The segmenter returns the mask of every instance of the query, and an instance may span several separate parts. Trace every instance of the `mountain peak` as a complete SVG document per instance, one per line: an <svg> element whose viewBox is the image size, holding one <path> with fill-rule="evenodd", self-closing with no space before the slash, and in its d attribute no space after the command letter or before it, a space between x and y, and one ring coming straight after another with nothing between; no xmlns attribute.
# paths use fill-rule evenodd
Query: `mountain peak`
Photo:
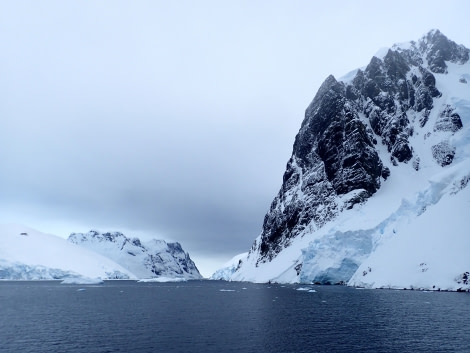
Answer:
<svg viewBox="0 0 470 353"><path fill-rule="evenodd" d="M448 40L448 39L445 35L441 33L439 29L435 28L436 29L432 29L425 34L422 38L426 38L429 42L433 42L435 41L445 39L443 40Z"/></svg>
<svg viewBox="0 0 470 353"><path fill-rule="evenodd" d="M433 73L447 73L447 66L446 61L459 64L465 64L469 59L470 50L461 45L457 44L449 39L437 29L432 29L418 41L418 46L421 52L425 54L425 58L427 59L429 68Z"/></svg>
<svg viewBox="0 0 470 353"><path fill-rule="evenodd" d="M248 254L230 273L230 279L239 280L292 282L348 283L354 274L355 282L371 286L370 278L378 279L379 268L373 262L374 276L370 275L370 269L361 265L375 249L387 240L399 237L411 247L407 250L411 260L418 260L412 250L430 237L437 248L447 248L445 234L434 222L442 222L428 208L438 209L445 214L454 201L461 208L470 189L465 187L470 179L470 112L469 107L470 93L464 85L470 77L469 49L450 40L438 30L432 30L416 42L395 45L372 58L366 68L348 74L347 79L338 81L331 74L323 83L305 112L305 116L294 142L292 155L287 164L280 189L264 219L262 231ZM451 275L435 283L425 282L427 287L455 288L460 283L453 281L470 268L467 256L455 249L444 258L466 257L467 261L442 264ZM415 222L418 216L431 222L417 242L413 242L406 225ZM448 217L462 229L452 235L456 243L469 239L464 232L470 225L465 218L454 212ZM394 263L400 254L389 255L391 269L401 264ZM453 198L455 185L464 185L458 192L461 198ZM424 257L434 258L432 253L423 253ZM416 264L429 263L423 259Z"/></svg>

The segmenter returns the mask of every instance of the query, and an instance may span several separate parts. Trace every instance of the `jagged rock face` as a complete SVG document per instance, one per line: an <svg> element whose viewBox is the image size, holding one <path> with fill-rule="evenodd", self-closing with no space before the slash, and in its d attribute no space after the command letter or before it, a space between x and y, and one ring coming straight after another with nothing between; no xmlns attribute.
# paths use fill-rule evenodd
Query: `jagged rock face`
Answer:
<svg viewBox="0 0 470 353"><path fill-rule="evenodd" d="M338 205L334 199L336 195L343 195L355 190L363 190L363 198L371 195L380 187L380 177L383 171L382 164L374 147L374 139L371 132L359 118L359 112L354 104L350 104L345 95L345 86L330 76L324 83L313 101L307 109L305 119L295 141L293 155L288 163L281 190L272 205L271 210L265 217L261 253L271 258L294 236L312 221L315 226L320 227L327 221L334 218L343 205Z"/></svg>
<svg viewBox="0 0 470 353"><path fill-rule="evenodd" d="M447 66L445 61L462 64L469 60L469 50L462 45L458 45L454 42L447 39L443 34L436 30L434 30L427 34L420 43L420 49L427 52L426 57L430 70L435 73L447 73Z"/></svg>
<svg viewBox="0 0 470 353"><path fill-rule="evenodd" d="M184 251L179 243L167 243L162 240L153 240L146 243L142 243L139 238L129 238L119 232L113 232L101 233L93 230L87 233L73 233L69 236L68 241L83 246L109 258L136 275L139 278L166 277L181 277L189 279L198 279L202 278L196 266L188 254Z"/></svg>
<svg viewBox="0 0 470 353"><path fill-rule="evenodd" d="M455 63L466 63L469 59L470 50L449 40L437 30L433 30L417 42L411 42L408 48L392 47L383 58L373 57L368 66L363 70L358 70L352 81L342 82L329 75L306 110L300 130L295 139L292 156L287 164L282 186L265 217L260 240L254 243L250 253L259 252L257 263L270 261L297 236L307 228L313 232L335 217L343 210L365 201L379 189L382 183L394 171L384 166L377 151L380 143L385 146L392 165L411 162L412 168L419 170L419 156L415 156L409 141L414 132L410 119L419 119L419 127L424 127L434 106L434 99L441 96L433 73L447 73L447 61ZM454 133L462 128L462 122L451 106L442 108L441 116L434 127L435 131L450 131ZM452 163L456 149L445 139L431 148L436 162L442 166Z"/></svg>

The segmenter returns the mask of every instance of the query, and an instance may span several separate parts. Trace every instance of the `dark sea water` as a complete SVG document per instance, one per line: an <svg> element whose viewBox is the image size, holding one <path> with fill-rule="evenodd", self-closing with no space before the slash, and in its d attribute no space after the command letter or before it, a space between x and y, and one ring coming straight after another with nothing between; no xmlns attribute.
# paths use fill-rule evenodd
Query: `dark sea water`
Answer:
<svg viewBox="0 0 470 353"><path fill-rule="evenodd" d="M409 352L470 352L470 293L457 293L380 290L361 290L340 286L271 285L212 281L194 281L183 283L138 283L130 281L111 281L101 285L64 285L57 282L0 282L0 352ZM297 290L301 286L315 291Z"/></svg>

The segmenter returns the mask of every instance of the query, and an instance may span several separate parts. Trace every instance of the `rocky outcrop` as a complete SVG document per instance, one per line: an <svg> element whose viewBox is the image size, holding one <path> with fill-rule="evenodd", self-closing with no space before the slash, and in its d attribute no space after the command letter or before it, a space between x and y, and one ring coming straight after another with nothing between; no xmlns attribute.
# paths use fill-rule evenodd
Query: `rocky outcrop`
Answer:
<svg viewBox="0 0 470 353"><path fill-rule="evenodd" d="M466 63L469 59L470 50L461 45L458 45L454 42L450 40L437 30L432 30L425 36L420 41L419 45L421 52L425 52L429 68L433 73L447 73L447 66L446 61L461 64Z"/></svg>

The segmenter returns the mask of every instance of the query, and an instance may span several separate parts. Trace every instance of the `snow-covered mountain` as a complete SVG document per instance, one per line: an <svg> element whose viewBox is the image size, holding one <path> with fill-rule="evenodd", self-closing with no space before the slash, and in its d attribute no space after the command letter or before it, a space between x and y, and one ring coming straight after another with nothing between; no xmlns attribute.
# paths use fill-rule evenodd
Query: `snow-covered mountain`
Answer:
<svg viewBox="0 0 470 353"><path fill-rule="evenodd" d="M136 279L135 275L110 259L82 247L77 246L57 236L42 233L36 230L20 225L1 225L0 230L0 279L25 280L60 279L71 277L79 277L113 279Z"/></svg>
<svg viewBox="0 0 470 353"><path fill-rule="evenodd" d="M356 286L375 287L446 289L469 289L470 250L470 189L467 185L470 178L470 50L450 40L437 30L432 30L416 42L395 45L377 54L365 68L356 70L338 80L331 76L327 78L306 110L304 120L294 142L292 157L288 161L281 188L264 219L262 232L234 271L218 271L227 274L226 279L260 282L345 283Z"/></svg>
<svg viewBox="0 0 470 353"><path fill-rule="evenodd" d="M22 225L0 225L0 279L23 280L64 279L76 278L87 279L135 279L160 278L166 280L177 279L198 279L202 278L188 254L184 252L179 243L167 243L162 240L151 240L143 245L138 238L129 239L119 232L111 233L101 233L94 231L85 234L73 233L67 240L54 235L46 234Z"/></svg>
<svg viewBox="0 0 470 353"><path fill-rule="evenodd" d="M185 253L179 243L167 243L162 240L153 240L143 243L137 238L130 239L120 232L106 233L102 233L93 230L87 233L73 233L69 236L68 241L98 253L116 262L139 278L150 278L161 277L172 278L176 277L188 279L201 279L202 277L188 253Z"/></svg>

